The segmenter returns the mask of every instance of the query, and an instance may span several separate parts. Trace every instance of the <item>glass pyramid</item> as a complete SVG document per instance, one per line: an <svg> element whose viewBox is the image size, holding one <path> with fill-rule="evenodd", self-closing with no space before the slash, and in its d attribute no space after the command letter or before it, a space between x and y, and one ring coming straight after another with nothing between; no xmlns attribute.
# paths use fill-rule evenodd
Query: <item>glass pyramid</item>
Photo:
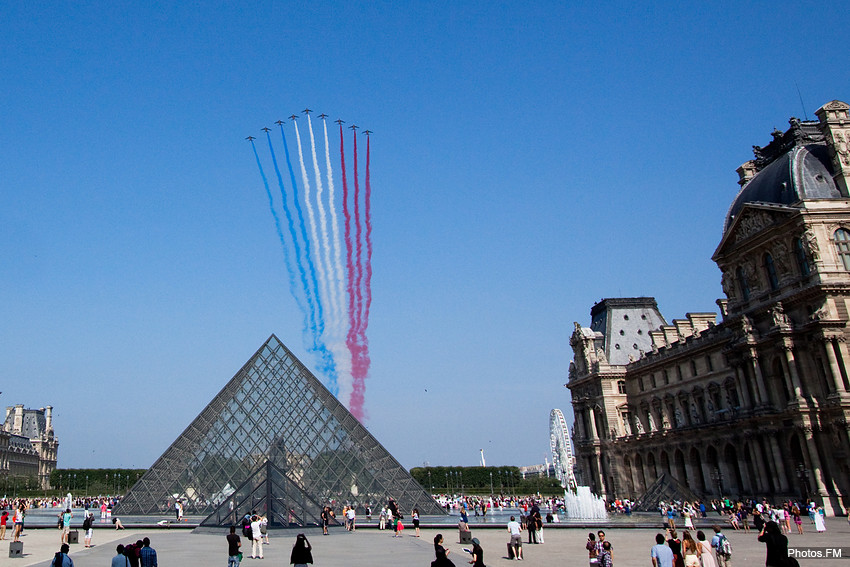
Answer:
<svg viewBox="0 0 850 567"><path fill-rule="evenodd" d="M339 514L343 505L355 506L358 514L364 513L366 504L376 509L393 497L406 515L415 507L423 514L445 514L439 505L318 380L273 334L122 499L115 513L130 515L151 515L169 513L178 497L183 501L185 513L207 516L202 525L226 525L254 510L267 516L272 526L300 526L320 523L319 515L324 505L330 505Z"/></svg>

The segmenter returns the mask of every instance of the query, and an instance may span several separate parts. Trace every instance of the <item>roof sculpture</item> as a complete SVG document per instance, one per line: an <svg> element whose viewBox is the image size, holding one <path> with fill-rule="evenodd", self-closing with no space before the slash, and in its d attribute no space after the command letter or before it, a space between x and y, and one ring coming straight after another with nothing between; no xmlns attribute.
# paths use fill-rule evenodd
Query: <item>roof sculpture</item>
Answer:
<svg viewBox="0 0 850 567"><path fill-rule="evenodd" d="M168 512L177 498L181 499L188 514L207 515L202 525L230 525L234 519L252 511L267 515L271 526L300 526L320 523L319 515L324 504L351 505L362 511L367 504L376 505L394 498L402 511L418 507L421 514L444 514L439 505L319 381L273 334L123 498L117 511L124 514L156 514Z"/></svg>

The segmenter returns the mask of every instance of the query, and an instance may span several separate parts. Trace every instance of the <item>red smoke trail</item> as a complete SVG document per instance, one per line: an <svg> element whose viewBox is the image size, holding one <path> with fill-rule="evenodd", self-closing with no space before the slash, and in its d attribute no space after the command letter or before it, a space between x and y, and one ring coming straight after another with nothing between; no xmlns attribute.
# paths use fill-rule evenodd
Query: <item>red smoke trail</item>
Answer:
<svg viewBox="0 0 850 567"><path fill-rule="evenodd" d="M371 201L370 166L370 138L367 137L366 169L365 176L365 218L366 230L365 293L365 297L364 322L362 326L362 334L367 348L368 344L366 337L366 332L368 328L371 303L372 301L371 285L372 269L371 261L372 255L372 234Z"/></svg>
<svg viewBox="0 0 850 567"><path fill-rule="evenodd" d="M360 301L362 312L362 318L358 326L357 363L352 365L353 388L351 398L351 406L358 409L357 415L364 415L363 407L365 396L365 380L368 374L371 363L367 333L372 296L371 291L371 283L372 269L371 265L372 247L371 230L372 232L371 213L370 153L370 140L367 135L366 170L365 174L364 215L366 247L365 270L365 308ZM361 258L361 239L358 237L358 258ZM357 164L356 141L356 131L355 134L355 169ZM362 289L358 283L358 292ZM357 178L355 173L355 182L357 185ZM363 269L361 265L361 276Z"/></svg>
<svg viewBox="0 0 850 567"><path fill-rule="evenodd" d="M344 139L342 126L340 123L340 139L341 173L343 189L344 238L346 249L346 290L348 297L349 328L346 337L346 345L351 355L352 361L352 379L355 373L356 362L358 358L356 308L355 295L353 286L355 277L354 275L353 250L351 238L351 216L348 205L349 195L344 153ZM358 420L362 419L362 398L358 407L354 406L352 394L352 400L349 404L349 410Z"/></svg>
<svg viewBox="0 0 850 567"><path fill-rule="evenodd" d="M365 379L369 366L368 357L364 357L364 349L362 327L363 321L362 317L363 307L362 284L363 275L362 254L362 243L363 239L360 215L360 193L358 167L358 156L356 130L353 129L353 137L354 183L355 187L354 196L355 244L355 273L354 291L356 296L355 315L356 326L354 330L355 338L355 350L352 354L352 390L350 406L349 410L359 419L363 416L363 411L365 387Z"/></svg>

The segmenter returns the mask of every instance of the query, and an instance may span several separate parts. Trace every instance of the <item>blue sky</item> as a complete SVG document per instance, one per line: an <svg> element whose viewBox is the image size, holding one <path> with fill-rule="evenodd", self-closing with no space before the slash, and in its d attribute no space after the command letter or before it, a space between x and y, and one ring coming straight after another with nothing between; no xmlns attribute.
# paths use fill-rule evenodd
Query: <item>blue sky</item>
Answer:
<svg viewBox="0 0 850 567"><path fill-rule="evenodd" d="M54 406L61 467L150 466L272 332L313 368L315 363L302 344L301 316L289 292L283 257L246 136L307 106L371 129L374 236L371 371L366 394L369 430L404 464L476 464L480 447L492 464L540 463L548 449L548 411L570 406L566 383L573 321L589 324L589 308L602 297L654 295L668 321L692 311L716 311L720 274L709 258L720 239L724 214L737 189L735 170L772 131L834 99L850 100L850 79L844 59L849 19L847 12L807 3L603 3L387 2L299 5L279 3L114 3L5 3L0 9L0 82L3 94L0 135L0 366L3 405Z"/></svg>

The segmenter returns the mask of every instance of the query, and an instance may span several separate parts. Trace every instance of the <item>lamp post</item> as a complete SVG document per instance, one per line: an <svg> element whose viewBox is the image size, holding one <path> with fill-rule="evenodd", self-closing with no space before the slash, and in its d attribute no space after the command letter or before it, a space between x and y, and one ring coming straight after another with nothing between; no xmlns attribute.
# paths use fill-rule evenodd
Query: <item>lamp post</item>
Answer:
<svg viewBox="0 0 850 567"><path fill-rule="evenodd" d="M430 489L430 493L433 494L433 486L430 468L428 471L429 485Z"/></svg>
<svg viewBox="0 0 850 567"><path fill-rule="evenodd" d="M109 492L109 475L110 474L106 473L106 477L105 485L107 493Z"/></svg>
<svg viewBox="0 0 850 567"><path fill-rule="evenodd" d="M118 486L117 493L120 494L121 494L122 488L121 481L121 477L122 477L121 473L118 473Z"/></svg>
<svg viewBox="0 0 850 567"><path fill-rule="evenodd" d="M500 484L500 493L501 495L504 491L504 489L502 479L502 472L500 469L498 472Z"/></svg>
<svg viewBox="0 0 850 567"><path fill-rule="evenodd" d="M86 479L85 482L86 482L85 487L85 493L87 496L88 490L88 485L89 475L87 474L85 478Z"/></svg>
<svg viewBox="0 0 850 567"><path fill-rule="evenodd" d="M808 504L808 487L809 471L804 467L803 463L798 463L796 467L796 473L800 483L801 488L802 498L805 504Z"/></svg>
<svg viewBox="0 0 850 567"><path fill-rule="evenodd" d="M76 490L76 479L77 475L75 472L73 475L74 482L73 480L73 486L72 490Z"/></svg>
<svg viewBox="0 0 850 567"><path fill-rule="evenodd" d="M461 488L461 494L463 494L464 490L463 480L462 475L462 471L459 471L460 484Z"/></svg>
<svg viewBox="0 0 850 567"><path fill-rule="evenodd" d="M717 465L711 473L711 477L715 484L717 489L717 493L718 497L722 497L722 493L723 475L719 468Z"/></svg>
<svg viewBox="0 0 850 567"><path fill-rule="evenodd" d="M490 471L489 476L490 476L491 492L491 498L493 495L493 475L492 471Z"/></svg>

